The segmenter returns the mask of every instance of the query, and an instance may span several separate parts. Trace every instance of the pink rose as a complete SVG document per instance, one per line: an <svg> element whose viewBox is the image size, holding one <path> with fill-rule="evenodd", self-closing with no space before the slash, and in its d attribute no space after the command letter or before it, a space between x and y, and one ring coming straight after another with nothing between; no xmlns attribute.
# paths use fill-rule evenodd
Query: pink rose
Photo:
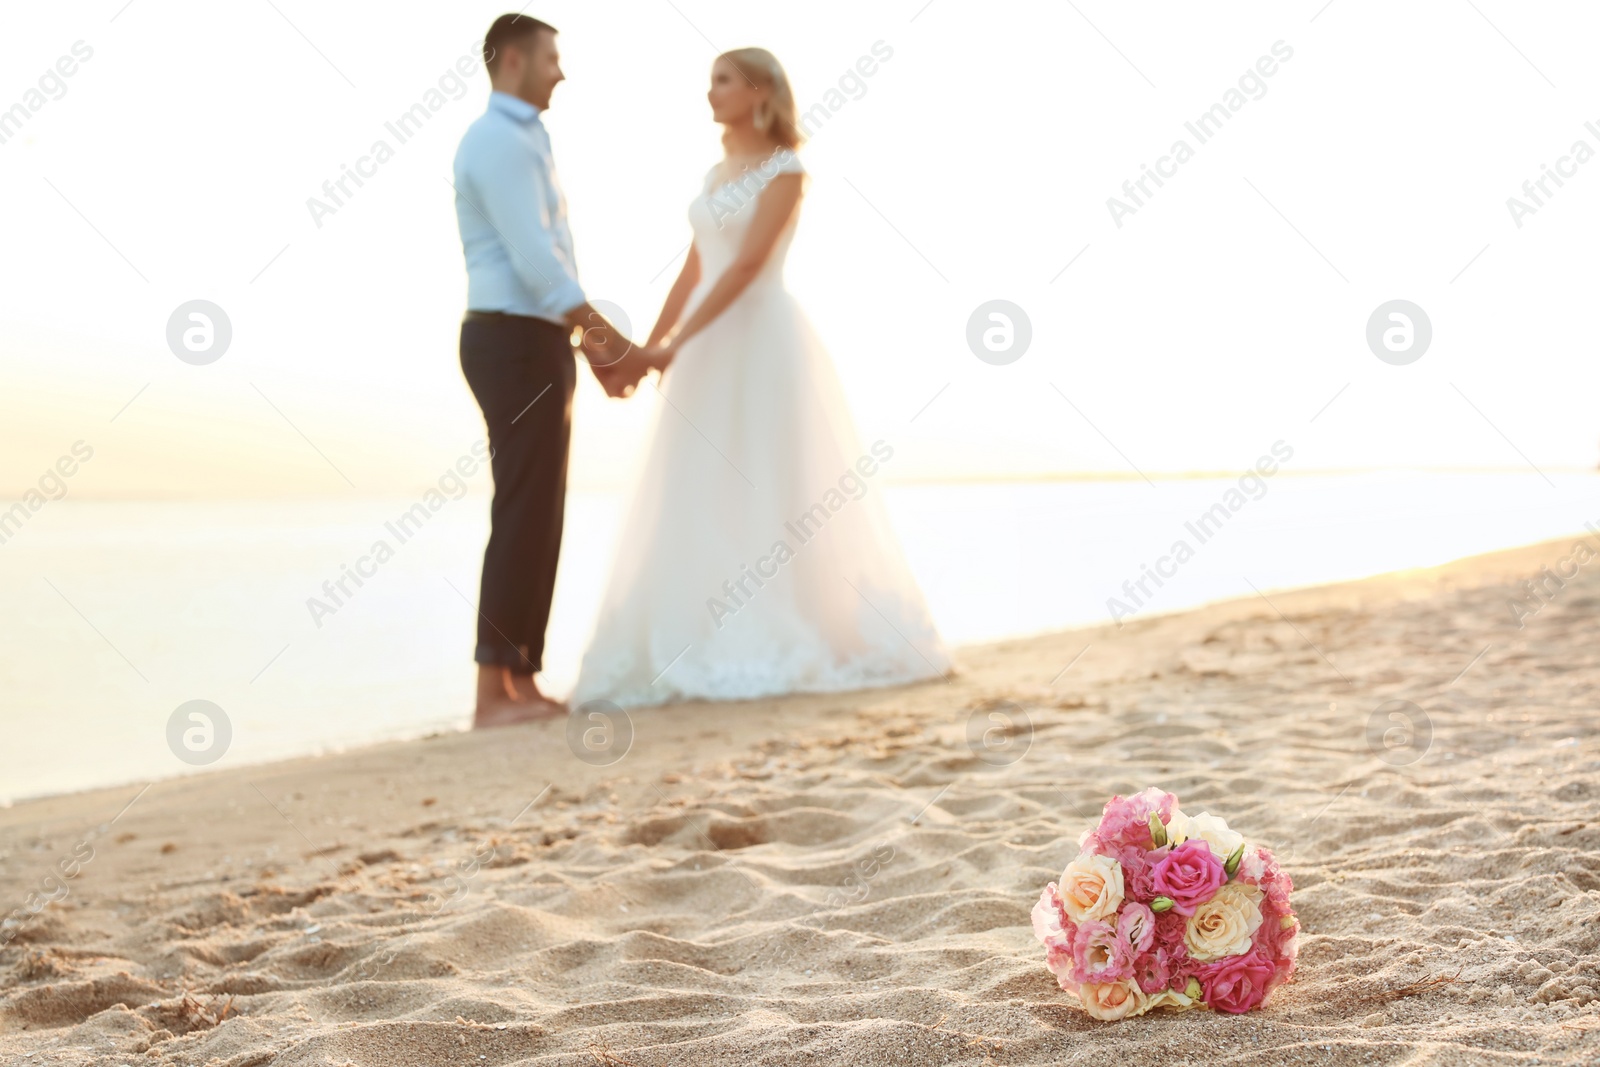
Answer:
<svg viewBox="0 0 1600 1067"><path fill-rule="evenodd" d="M1196 908L1211 898L1227 879L1223 861L1217 858L1203 839L1191 839L1174 849L1155 863L1153 871L1153 884L1158 894L1166 896L1174 902L1173 911L1185 916L1193 915Z"/></svg>
<svg viewBox="0 0 1600 1067"><path fill-rule="evenodd" d="M1032 928L1045 949L1046 964L1064 990L1075 993L1094 1017L1115 1020L1158 1007L1205 1007L1224 1013L1245 1013L1261 1005L1278 984L1292 979L1297 957L1299 925L1290 901L1292 881L1270 850L1245 842L1234 876L1228 875L1223 862L1243 840L1216 817L1182 815L1175 795L1153 787L1127 797L1112 796L1096 825L1079 836L1080 852L1056 883L1048 885L1032 910ZM1247 897L1248 908L1235 907L1240 896Z"/></svg>
<svg viewBox="0 0 1600 1067"><path fill-rule="evenodd" d="M1274 961L1254 951L1242 955L1232 956L1199 967L1198 974L1207 1006L1216 1011L1238 1014L1247 1012L1259 1006L1269 992L1276 969Z"/></svg>

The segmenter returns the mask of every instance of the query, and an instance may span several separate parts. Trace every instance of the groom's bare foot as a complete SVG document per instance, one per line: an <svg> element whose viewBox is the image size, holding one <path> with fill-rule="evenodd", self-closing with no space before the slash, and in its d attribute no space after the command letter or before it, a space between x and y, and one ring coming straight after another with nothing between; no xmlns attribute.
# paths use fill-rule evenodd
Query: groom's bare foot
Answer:
<svg viewBox="0 0 1600 1067"><path fill-rule="evenodd" d="M540 694L531 676L516 677L507 668L491 665L479 665L477 699L473 728L482 729L508 726L566 716L566 706L547 699Z"/></svg>
<svg viewBox="0 0 1600 1067"><path fill-rule="evenodd" d="M544 718L569 715L570 709L567 704L547 697L541 692L533 675L510 674L509 683L518 705L538 709L540 718Z"/></svg>
<svg viewBox="0 0 1600 1067"><path fill-rule="evenodd" d="M473 729L486 729L517 725L564 717L567 711L560 705L548 702L535 703L508 703L488 705L479 705L474 714Z"/></svg>

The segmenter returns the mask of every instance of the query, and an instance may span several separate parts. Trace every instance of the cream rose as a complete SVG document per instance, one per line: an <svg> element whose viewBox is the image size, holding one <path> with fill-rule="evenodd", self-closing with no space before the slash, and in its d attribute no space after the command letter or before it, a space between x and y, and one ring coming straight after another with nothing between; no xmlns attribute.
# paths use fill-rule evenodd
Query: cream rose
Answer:
<svg viewBox="0 0 1600 1067"><path fill-rule="evenodd" d="M1114 916L1124 897L1123 873L1119 863L1113 858L1097 855L1081 855L1065 867L1058 888L1063 908L1073 923L1080 924L1090 920L1105 920Z"/></svg>
<svg viewBox="0 0 1600 1067"><path fill-rule="evenodd" d="M1226 860L1243 842L1242 835L1228 827L1227 823L1220 817L1204 812L1199 815L1187 818L1186 839L1198 838L1204 840L1219 859Z"/></svg>
<svg viewBox="0 0 1600 1067"><path fill-rule="evenodd" d="M1174 848L1187 840L1190 835L1189 830L1191 819L1178 808L1174 807L1166 824L1167 843Z"/></svg>
<svg viewBox="0 0 1600 1067"><path fill-rule="evenodd" d="M1178 1010L1186 1010L1192 1008L1197 998L1191 997L1180 991L1173 989L1168 989L1149 996L1147 1010L1152 1010L1163 1007L1171 1007Z"/></svg>
<svg viewBox="0 0 1600 1067"><path fill-rule="evenodd" d="M1253 936L1263 921L1259 905L1263 895L1258 887L1235 881L1223 885L1211 900L1199 906L1187 921L1184 938L1190 956L1199 962L1209 962L1228 956L1241 954L1249 950Z"/></svg>
<svg viewBox="0 0 1600 1067"><path fill-rule="evenodd" d="M1103 1021L1114 1021L1144 1013L1149 1008L1149 998L1130 978L1110 983L1080 985L1078 992L1081 1003L1092 1016Z"/></svg>

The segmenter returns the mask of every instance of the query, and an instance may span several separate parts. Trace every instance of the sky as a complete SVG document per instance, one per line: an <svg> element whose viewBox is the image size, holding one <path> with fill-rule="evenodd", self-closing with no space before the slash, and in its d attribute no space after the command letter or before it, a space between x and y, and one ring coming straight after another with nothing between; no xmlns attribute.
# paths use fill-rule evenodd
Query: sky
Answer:
<svg viewBox="0 0 1600 1067"><path fill-rule="evenodd" d="M894 441L899 480L1144 477L1246 469L1278 439L1293 443L1297 470L1416 467L1583 470L1600 460L1593 302L1600 158L1600 85L1586 49L1600 23L1592 6L1353 1L1174 5L1160 15L1108 2L974 4L967 0L784 4L703 0L611 0L531 5L527 12L559 26L567 78L547 116L587 288L646 334L689 241L685 207L721 148L703 96L718 50L761 44L785 62L802 108L826 111L802 157L812 177L787 277L830 348L864 438ZM20 104L28 117L0 146L0 192L9 206L0 272L0 496L13 500L77 447L94 451L69 480L82 499L404 495L432 482L483 434L455 349L465 287L448 177L456 143L489 92L476 47L499 5L110 0L17 9L0 44L0 111ZM622 485L644 447L655 395L614 403L585 379L575 409L574 484L591 489ZM168 345L168 319L195 299L223 308L233 337L213 363L184 363ZM1368 343L1369 322L1394 300L1422 309L1432 340L1409 363L1380 357ZM306 203L383 139L394 153L334 214L315 219ZM978 346L992 300L1015 309L1004 360ZM403 145L384 125L435 91L438 109Z"/></svg>

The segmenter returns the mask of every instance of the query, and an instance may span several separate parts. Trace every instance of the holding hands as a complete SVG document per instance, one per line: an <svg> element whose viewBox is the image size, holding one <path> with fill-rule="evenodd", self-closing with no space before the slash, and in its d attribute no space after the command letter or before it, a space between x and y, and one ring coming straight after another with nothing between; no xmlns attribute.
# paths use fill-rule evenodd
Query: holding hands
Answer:
<svg viewBox="0 0 1600 1067"><path fill-rule="evenodd" d="M647 346L644 350L644 358L651 368L663 373L677 355L678 344L674 341L667 343L658 342Z"/></svg>
<svg viewBox="0 0 1600 1067"><path fill-rule="evenodd" d="M649 347L641 347L630 340L598 311L586 303L569 314L568 321L582 330L578 346L607 395L613 398L624 398L632 395L639 383L651 369L662 373L675 355L675 347L655 344Z"/></svg>

